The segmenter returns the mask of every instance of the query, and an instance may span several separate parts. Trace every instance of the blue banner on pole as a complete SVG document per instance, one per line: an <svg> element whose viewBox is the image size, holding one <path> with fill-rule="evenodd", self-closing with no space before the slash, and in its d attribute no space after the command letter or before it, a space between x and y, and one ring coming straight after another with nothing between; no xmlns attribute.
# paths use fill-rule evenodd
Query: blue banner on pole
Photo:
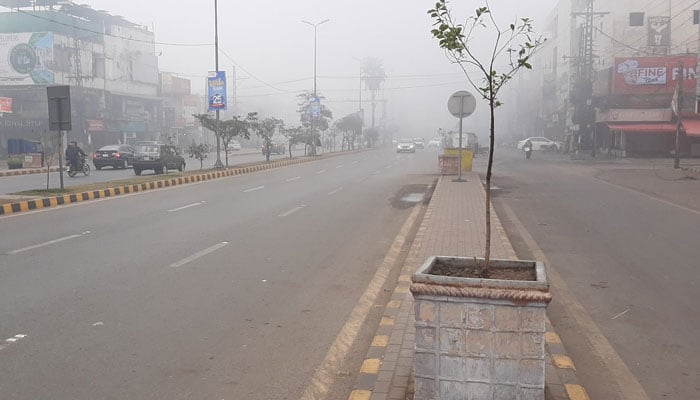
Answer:
<svg viewBox="0 0 700 400"><path fill-rule="evenodd" d="M208 94L208 111L226 110L227 108L226 80L225 71L209 71L207 80Z"/></svg>

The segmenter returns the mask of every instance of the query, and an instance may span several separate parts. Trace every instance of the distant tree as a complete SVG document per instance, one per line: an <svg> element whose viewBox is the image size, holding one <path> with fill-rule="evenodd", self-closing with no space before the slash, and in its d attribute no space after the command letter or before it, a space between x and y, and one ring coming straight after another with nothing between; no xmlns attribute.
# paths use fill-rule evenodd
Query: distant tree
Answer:
<svg viewBox="0 0 700 400"><path fill-rule="evenodd" d="M307 145L312 147L312 155L315 155L316 143L319 141L320 133L327 130L333 117L333 112L321 101L326 98L320 94L316 96L321 100L320 111L320 115L318 119L312 119L311 114L311 104L314 99L314 93L311 91L306 91L296 96L299 98L298 107L298 112L300 115L300 121L303 127L310 129L311 134L308 137Z"/></svg>
<svg viewBox="0 0 700 400"><path fill-rule="evenodd" d="M378 128L369 128L365 130L364 131L364 135L363 133L364 139L368 140L368 147L373 147L378 139L380 135L380 132Z"/></svg>
<svg viewBox="0 0 700 400"><path fill-rule="evenodd" d="M228 147L231 141L236 137L241 137L246 139L250 139L250 125L248 121L238 116L235 116L230 119L226 120L220 122L220 131L221 139L225 150L225 164L227 168L229 166L228 151Z"/></svg>
<svg viewBox="0 0 700 400"><path fill-rule="evenodd" d="M289 157L292 158L292 148L294 144L303 142L304 138L303 127L293 127L289 128L280 128L281 134L288 140L288 145Z"/></svg>
<svg viewBox="0 0 700 400"><path fill-rule="evenodd" d="M490 10L488 0L484 0L487 6L479 7L462 24L456 20L446 0L438 0L434 8L427 11L434 23L431 32L434 38L438 40L440 48L444 49L449 60L461 67L467 80L471 85L488 104L490 113L490 145L486 179L486 207L485 262L478 274L483 276L488 267L491 245L491 182L494 146L495 120L495 109L501 105L498 95L500 90L522 68L531 69L530 58L544 42L543 38L534 36L532 21L528 18L521 18L503 28L498 25ZM494 31L494 39L486 41L482 38L478 43L488 43L490 52L484 57L479 57L471 45L477 41L476 32L490 29ZM480 81L474 81L475 77L480 77Z"/></svg>
<svg viewBox="0 0 700 400"><path fill-rule="evenodd" d="M384 70L381 60L374 57L367 57L363 59L361 68L362 74L362 78L365 83L365 87L371 92L371 128L375 128L375 117L376 101L375 103L376 94L381 88L382 83L386 80L387 76Z"/></svg>
<svg viewBox="0 0 700 400"><path fill-rule="evenodd" d="M361 135L363 125L361 116L357 113L353 113L346 116L342 118L336 122L336 126L340 131L344 132L344 139L343 141L348 143L348 149L355 149L355 142L357 138Z"/></svg>
<svg viewBox="0 0 700 400"><path fill-rule="evenodd" d="M203 143L198 144L193 140L187 149L190 158L194 158L200 161L200 170L203 169L203 161L207 156L209 149L207 145Z"/></svg>
<svg viewBox="0 0 700 400"><path fill-rule="evenodd" d="M221 138L221 130L222 120L218 121L211 115L206 113L204 114L193 114L193 117L198 120L201 126L213 132L216 138ZM217 154L217 159L220 159L220 154Z"/></svg>
<svg viewBox="0 0 700 400"><path fill-rule="evenodd" d="M262 140L265 151L266 161L269 162L270 158L271 148L273 143L273 139L279 128L283 128L284 124L282 120L270 117L260 120L259 119L257 113L250 113L248 116L249 123L251 124L251 130L255 132Z"/></svg>

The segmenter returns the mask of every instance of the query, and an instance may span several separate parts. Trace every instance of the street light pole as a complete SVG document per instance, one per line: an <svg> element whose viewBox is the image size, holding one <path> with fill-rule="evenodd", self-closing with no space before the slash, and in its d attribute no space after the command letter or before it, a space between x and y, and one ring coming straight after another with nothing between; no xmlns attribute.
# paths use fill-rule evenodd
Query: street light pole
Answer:
<svg viewBox="0 0 700 400"><path fill-rule="evenodd" d="M221 160L220 153L221 148L220 143L220 135L219 126L220 116L220 112L218 109L215 111L216 117L216 128L215 132L217 147L217 158L215 164L215 168L223 168L223 164ZM215 31L215 70L218 74L219 68L218 43L218 0L214 0Z"/></svg>
<svg viewBox="0 0 700 400"><path fill-rule="evenodd" d="M317 98L317 27L329 21L329 19L326 19L315 24L305 20L300 21L306 24L312 26L314 30L314 80L313 101L315 102ZM310 115L310 119L312 138L312 155L316 154L315 134L314 125L314 120L312 115Z"/></svg>

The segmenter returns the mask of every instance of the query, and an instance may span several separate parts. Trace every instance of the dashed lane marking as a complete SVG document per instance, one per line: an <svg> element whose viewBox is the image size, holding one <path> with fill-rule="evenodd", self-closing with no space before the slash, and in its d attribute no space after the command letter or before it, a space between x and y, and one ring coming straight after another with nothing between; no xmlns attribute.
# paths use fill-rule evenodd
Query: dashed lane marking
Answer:
<svg viewBox="0 0 700 400"><path fill-rule="evenodd" d="M290 215L299 211L305 207L306 207L305 205L301 205L285 212L279 215L279 217L286 217Z"/></svg>
<svg viewBox="0 0 700 400"><path fill-rule="evenodd" d="M85 231L80 234L75 234L66 236L56 239L34 245L10 251L5 254L12 255L24 252L38 248L47 246L51 245L65 241L81 237L91 233L90 231Z"/></svg>
<svg viewBox="0 0 700 400"><path fill-rule="evenodd" d="M247 189L242 192L247 193L248 193L259 190L264 189L265 186L261 185L262 186L259 186Z"/></svg>
<svg viewBox="0 0 700 400"><path fill-rule="evenodd" d="M338 188L328 193L329 196L333 195L341 191L342 189L343 191L343 187L339 187L341 188Z"/></svg>
<svg viewBox="0 0 700 400"><path fill-rule="evenodd" d="M177 268L185 265L200 258L213 252L224 247L230 243L224 241L205 249L191 255L185 258L170 265L171 268Z"/></svg>
<svg viewBox="0 0 700 400"><path fill-rule="evenodd" d="M335 168L337 169L342 168L346 165L342 164L337 165Z"/></svg>
<svg viewBox="0 0 700 400"><path fill-rule="evenodd" d="M167 212L175 212L202 205L206 202L202 201L200 202L198 202L183 206L167 210L169 211Z"/></svg>
<svg viewBox="0 0 700 400"><path fill-rule="evenodd" d="M326 172L326 170L324 169L317 171L316 174L321 174Z"/></svg>
<svg viewBox="0 0 700 400"><path fill-rule="evenodd" d="M300 175L295 177L291 177L293 178L286 179L286 182L290 182L301 179Z"/></svg>

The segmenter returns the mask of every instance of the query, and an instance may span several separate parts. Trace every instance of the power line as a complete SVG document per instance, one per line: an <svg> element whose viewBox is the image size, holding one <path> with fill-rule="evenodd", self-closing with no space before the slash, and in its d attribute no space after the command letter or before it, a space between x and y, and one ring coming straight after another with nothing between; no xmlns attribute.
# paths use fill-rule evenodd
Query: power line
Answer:
<svg viewBox="0 0 700 400"><path fill-rule="evenodd" d="M116 38L129 41L145 43L150 44L170 46L189 47L195 47L214 46L210 43L179 43L161 42L138 39L115 35L109 34L105 32L101 32L78 26L69 24L45 17L29 12L21 10L15 10L19 13L50 22L54 24L65 26L70 28L95 34L105 36Z"/></svg>
<svg viewBox="0 0 700 400"><path fill-rule="evenodd" d="M243 67L239 64L226 52L223 49L219 48L219 51L225 56L235 65L242 70L252 77L254 79L262 83L266 86L283 93L292 93L292 92L281 89L259 78Z"/></svg>

